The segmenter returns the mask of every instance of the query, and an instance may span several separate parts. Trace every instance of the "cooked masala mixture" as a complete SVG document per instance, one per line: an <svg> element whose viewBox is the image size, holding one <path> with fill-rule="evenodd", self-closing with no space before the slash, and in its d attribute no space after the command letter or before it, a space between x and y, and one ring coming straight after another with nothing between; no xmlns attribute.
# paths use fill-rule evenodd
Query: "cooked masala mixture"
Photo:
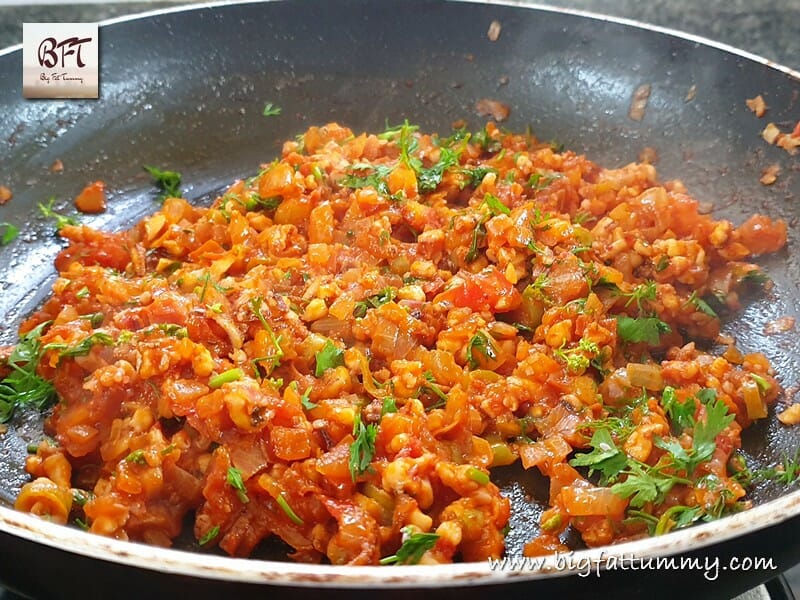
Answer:
<svg viewBox="0 0 800 600"><path fill-rule="evenodd" d="M267 537L280 537L296 561L341 564L447 563L503 556L511 506L492 480L492 468L514 464L537 470L549 480L549 500L525 554L538 555L564 550L565 531L577 532L589 547L656 535L747 508L748 471L739 453L741 429L764 417L781 390L765 356L743 353L720 330L719 314L739 310L741 294L771 285L752 257L780 250L786 244L786 224L757 214L738 226L711 217L678 181L661 183L649 163L604 170L585 157L488 124L475 134L459 128L449 137L423 134L408 122L380 133L356 135L335 123L313 128L283 146L282 155L250 179L236 182L207 209L168 193L160 209L127 231L110 233L63 222L59 233L69 244L58 256L52 297L22 324L20 342L6 362L0 396L29 393L19 404L57 401L26 467L32 477L18 496L15 507L61 523L75 523L96 534L168 546L191 521L196 546L248 557Z"/></svg>

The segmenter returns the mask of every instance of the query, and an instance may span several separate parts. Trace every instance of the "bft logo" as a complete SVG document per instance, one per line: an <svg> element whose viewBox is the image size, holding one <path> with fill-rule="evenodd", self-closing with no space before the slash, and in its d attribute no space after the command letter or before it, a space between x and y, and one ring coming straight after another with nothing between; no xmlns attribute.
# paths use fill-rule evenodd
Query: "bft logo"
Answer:
<svg viewBox="0 0 800 600"><path fill-rule="evenodd" d="M38 50L38 61L41 67L52 68L60 65L61 68L67 68L67 57L74 55L77 67L82 68L87 65L82 59L81 52L83 45L92 42L92 38L86 38L80 39L76 37L69 38L59 42L54 37L49 37L41 41Z"/></svg>
<svg viewBox="0 0 800 600"><path fill-rule="evenodd" d="M23 23L23 93L26 98L95 98L99 97L98 74L98 25L90 23Z"/></svg>

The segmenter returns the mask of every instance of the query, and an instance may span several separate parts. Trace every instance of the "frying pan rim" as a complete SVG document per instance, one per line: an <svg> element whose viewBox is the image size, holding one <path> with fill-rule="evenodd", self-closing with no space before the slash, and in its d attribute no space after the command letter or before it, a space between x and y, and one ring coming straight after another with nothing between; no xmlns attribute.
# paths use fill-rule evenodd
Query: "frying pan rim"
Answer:
<svg viewBox="0 0 800 600"><path fill-rule="evenodd" d="M795 69L778 62L729 44L673 28L661 26L623 17L613 16L586 10L567 8L526 2L525 0L443 0L443 3L458 4L480 4L492 6L502 6L577 16L651 31L693 42L720 50L758 63L781 72L800 82L800 69ZM251 4L263 4L277 2L288 2L293 0L217 0L195 4L167 7L115 17L98 22L100 28L136 20L183 12ZM22 50L22 43L0 49L0 57Z"/></svg>
<svg viewBox="0 0 800 600"><path fill-rule="evenodd" d="M800 490L731 516L659 536L640 539L615 545L540 557L541 561L535 568L505 569L492 569L488 561L437 565L405 565L400 567L309 564L248 558L239 558L166 548L110 538L42 520L36 516L0 506L0 531L30 541L66 552L148 571L222 581L283 586L313 587L323 584L333 588L426 588L444 585L493 585L574 575L583 571L582 565L606 564L611 560L630 557L646 559L677 555L716 545L764 528L778 525L798 516L800 512ZM570 567L566 569L557 562L569 555Z"/></svg>
<svg viewBox="0 0 800 600"><path fill-rule="evenodd" d="M323 584L338 588L384 587L388 588L431 587L456 584L487 585L574 575L576 568L559 570L553 557L543 557L542 567L534 570L492 570L487 563L462 563L438 566L435 570L425 566L404 566L401 570L372 566L308 565L290 562L235 558L162 548L106 538L42 520L0 505L0 531L20 538L75 554L146 570L208 579L277 585L316 586ZM706 547L795 518L800 514L800 489L739 514L662 536L642 539L622 544L570 553L575 565L582 561L602 561L612 557L629 556L632 549L641 558L665 556ZM555 7L515 0L444 0L449 3L496 5L576 16L655 32L716 49L760 64L800 81L799 71L733 46L690 33L628 19L579 10ZM176 13L289 0L236 0L227 2L218 1L169 7L104 20L98 24L103 27ZM0 50L0 58L21 51L22 43Z"/></svg>

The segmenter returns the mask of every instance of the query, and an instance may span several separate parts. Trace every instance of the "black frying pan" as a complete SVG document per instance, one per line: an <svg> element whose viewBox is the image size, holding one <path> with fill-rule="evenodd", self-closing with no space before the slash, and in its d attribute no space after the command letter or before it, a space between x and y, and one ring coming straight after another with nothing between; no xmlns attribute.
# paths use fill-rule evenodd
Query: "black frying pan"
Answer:
<svg viewBox="0 0 800 600"><path fill-rule="evenodd" d="M744 99L763 93L770 107L769 119L785 128L798 120L798 75L702 43L624 24L539 9L417 0L401 3L321 1L228 5L171 11L102 27L100 100L26 101L21 96L21 55L17 49L0 56L0 180L14 191L14 199L0 210L0 220L22 225L20 240L0 250L0 343L14 343L17 323L47 295L54 273L51 262L60 244L34 207L52 195L68 201L90 180L103 179L112 190L108 212L85 221L111 229L123 228L155 208L153 188L140 166L150 164L182 171L190 199L206 203L229 181L251 173L278 154L281 142L310 126L334 120L358 130L378 130L407 118L424 129L446 133L454 120L465 118L474 129L484 121L473 113L477 98L495 98L511 105L510 130L524 130L529 123L539 139L555 139L608 167L631 162L646 145L657 149L661 178L681 178L696 197L714 204L716 214L738 222L758 211L796 224L800 191L796 160L758 137L765 124L744 107ZM394 568L306 567L260 560L243 561L125 544L55 526L0 508L0 580L28 593L51 597L97 596L134 597L157 590L205 597L234 591L239 597L262 596L273 585L298 597L348 588L347 595L398 594L409 588L440 587L436 595L459 597L498 586L507 595L610 589L617 596L682 592L723 597L775 576L773 569L725 573L712 582L700 571L608 572L599 579L578 577L576 569L551 573L555 565L533 572L493 573L484 565ZM675 553L706 558L751 555L772 557L778 571L800 561L800 492L764 484L752 493L757 508L738 517L603 551L651 556ZM800 268L796 255L797 235L792 226L788 250L762 261L776 284L770 295L756 299L724 329L738 338L741 349L767 353L786 388L797 384L800 366L796 335L763 336L763 324L782 315L799 316ZM10 501L25 478L22 462L26 439L37 434L38 420L21 414L0 441L0 496ZM799 445L800 429L787 429L770 418L744 434L745 449L754 467L772 465ZM517 512L509 548L517 550L530 534L537 507L525 497L540 485L530 473L498 470L494 479L506 482ZM646 82L653 88L643 121L630 120L628 113L632 92ZM778 184L767 189L757 182L763 167L776 162L784 167ZM281 117L266 119L260 113L266 101L284 107ZM503 23L500 39L492 43L485 34L492 20ZM63 160L65 172L53 175L48 169L55 159ZM599 550L575 557L599 557Z"/></svg>

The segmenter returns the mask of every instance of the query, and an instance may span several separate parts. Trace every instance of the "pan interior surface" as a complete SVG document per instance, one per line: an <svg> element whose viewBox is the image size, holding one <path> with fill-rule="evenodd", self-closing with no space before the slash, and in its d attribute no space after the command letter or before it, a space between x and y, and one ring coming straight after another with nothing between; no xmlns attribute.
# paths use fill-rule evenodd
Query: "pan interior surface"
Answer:
<svg viewBox="0 0 800 600"><path fill-rule="evenodd" d="M2 209L2 220L23 224L19 242L0 249L0 313L3 317L0 344L14 344L18 324L48 295L55 273L51 263L61 244L35 206L53 196L67 202L89 181L103 179L111 190L108 212L82 220L94 226L120 230L157 208L156 194L142 165L158 165L182 172L188 199L207 204L230 182L251 173L280 154L280 144L311 126L336 121L356 131L379 131L404 119L446 136L453 122L464 118L473 130L484 124L473 108L479 98L494 98L511 106L507 129L522 132L529 126L540 140L553 139L609 168L633 162L646 146L657 150L660 179L680 178L695 197L714 206L715 215L739 223L757 211L790 222L789 249L760 261L775 283L768 295L754 298L724 326L744 352L763 351L775 367L782 386L791 390L800 376L800 353L793 335L764 336L764 325L780 316L800 317L800 264L796 255L799 182L784 151L765 145L759 134L764 125L744 105L745 99L768 91L771 120L780 123L792 120L800 84L786 74L734 54L665 34L613 22L554 12L495 5L450 3L416 0L392 6L390 19L384 4L351 0L212 5L115 23L101 29L101 100L26 101L15 84L0 88L0 152L4 183L14 191L14 200ZM535 531L540 498L546 500L546 484L532 475L506 469L500 475L517 515L508 551L516 554ZM41 421L33 415L18 415L0 441L0 496L10 502L26 478L23 468L26 444L40 436ZM800 434L770 418L745 432L744 449L754 468L769 466L794 453ZM643 120L628 117L633 90L646 83L652 90ZM8 82L22 81L19 51L0 56L0 71ZM781 162L787 175L779 184L766 189L758 180L764 166ZM778 485L762 484L750 495L756 504L773 501L787 492ZM267 118L261 113L267 101L283 108L281 116ZM500 38L491 42L486 33L491 21L503 23ZM58 159L65 164L62 174L48 169ZM278 547L266 559L285 554Z"/></svg>

